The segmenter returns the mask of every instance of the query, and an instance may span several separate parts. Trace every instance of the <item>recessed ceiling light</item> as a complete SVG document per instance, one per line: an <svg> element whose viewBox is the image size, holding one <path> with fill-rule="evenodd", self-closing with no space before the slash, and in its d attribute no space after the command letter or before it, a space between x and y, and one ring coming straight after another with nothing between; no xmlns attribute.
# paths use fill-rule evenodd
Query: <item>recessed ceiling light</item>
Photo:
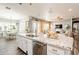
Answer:
<svg viewBox="0 0 79 59"><path fill-rule="evenodd" d="M70 12L73 10L70 8L67 10Z"/></svg>
<svg viewBox="0 0 79 59"><path fill-rule="evenodd" d="M22 5L22 3L19 3L19 5Z"/></svg>
<svg viewBox="0 0 79 59"><path fill-rule="evenodd" d="M29 3L30 7L32 4L33 3Z"/></svg>

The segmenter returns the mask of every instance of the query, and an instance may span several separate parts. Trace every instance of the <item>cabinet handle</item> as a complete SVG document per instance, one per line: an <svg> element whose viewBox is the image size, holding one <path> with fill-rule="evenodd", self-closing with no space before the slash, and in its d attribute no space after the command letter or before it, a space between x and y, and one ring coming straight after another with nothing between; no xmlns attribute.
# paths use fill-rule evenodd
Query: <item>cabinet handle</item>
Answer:
<svg viewBox="0 0 79 59"><path fill-rule="evenodd" d="M52 50L56 52L58 51L54 49L53 49Z"/></svg>
<svg viewBox="0 0 79 59"><path fill-rule="evenodd" d="M37 45L44 46L43 44L37 43L36 42Z"/></svg>

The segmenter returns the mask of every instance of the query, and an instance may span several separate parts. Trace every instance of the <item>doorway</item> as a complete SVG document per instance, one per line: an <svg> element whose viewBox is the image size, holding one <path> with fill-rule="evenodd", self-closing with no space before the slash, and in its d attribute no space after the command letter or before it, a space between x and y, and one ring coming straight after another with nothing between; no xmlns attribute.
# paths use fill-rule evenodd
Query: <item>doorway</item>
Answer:
<svg viewBox="0 0 79 59"><path fill-rule="evenodd" d="M73 51L74 49L74 54L77 55L79 55L79 18L76 18L72 20L72 29L74 40L74 46L73 44L74 48Z"/></svg>

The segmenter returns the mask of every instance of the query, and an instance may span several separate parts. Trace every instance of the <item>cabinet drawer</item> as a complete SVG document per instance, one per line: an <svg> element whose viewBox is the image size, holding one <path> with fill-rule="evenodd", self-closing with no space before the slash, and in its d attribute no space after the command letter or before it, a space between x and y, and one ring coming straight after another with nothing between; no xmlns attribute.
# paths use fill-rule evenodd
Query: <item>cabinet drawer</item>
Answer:
<svg viewBox="0 0 79 59"><path fill-rule="evenodd" d="M52 54L54 53L60 55L64 55L65 53L65 51L63 49L57 48L53 46L48 45L47 48L47 54L53 53Z"/></svg>
<svg viewBox="0 0 79 59"><path fill-rule="evenodd" d="M54 52L51 52L50 49L47 53L47 55L60 55Z"/></svg>

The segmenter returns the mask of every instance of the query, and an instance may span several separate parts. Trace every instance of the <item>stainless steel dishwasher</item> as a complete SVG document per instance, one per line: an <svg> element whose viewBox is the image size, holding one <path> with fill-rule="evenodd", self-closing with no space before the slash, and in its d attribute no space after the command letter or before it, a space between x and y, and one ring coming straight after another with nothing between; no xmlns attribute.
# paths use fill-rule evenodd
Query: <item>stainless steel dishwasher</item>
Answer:
<svg viewBox="0 0 79 59"><path fill-rule="evenodd" d="M37 41L33 41L33 55L46 55L47 53L47 44L45 44L41 42Z"/></svg>

